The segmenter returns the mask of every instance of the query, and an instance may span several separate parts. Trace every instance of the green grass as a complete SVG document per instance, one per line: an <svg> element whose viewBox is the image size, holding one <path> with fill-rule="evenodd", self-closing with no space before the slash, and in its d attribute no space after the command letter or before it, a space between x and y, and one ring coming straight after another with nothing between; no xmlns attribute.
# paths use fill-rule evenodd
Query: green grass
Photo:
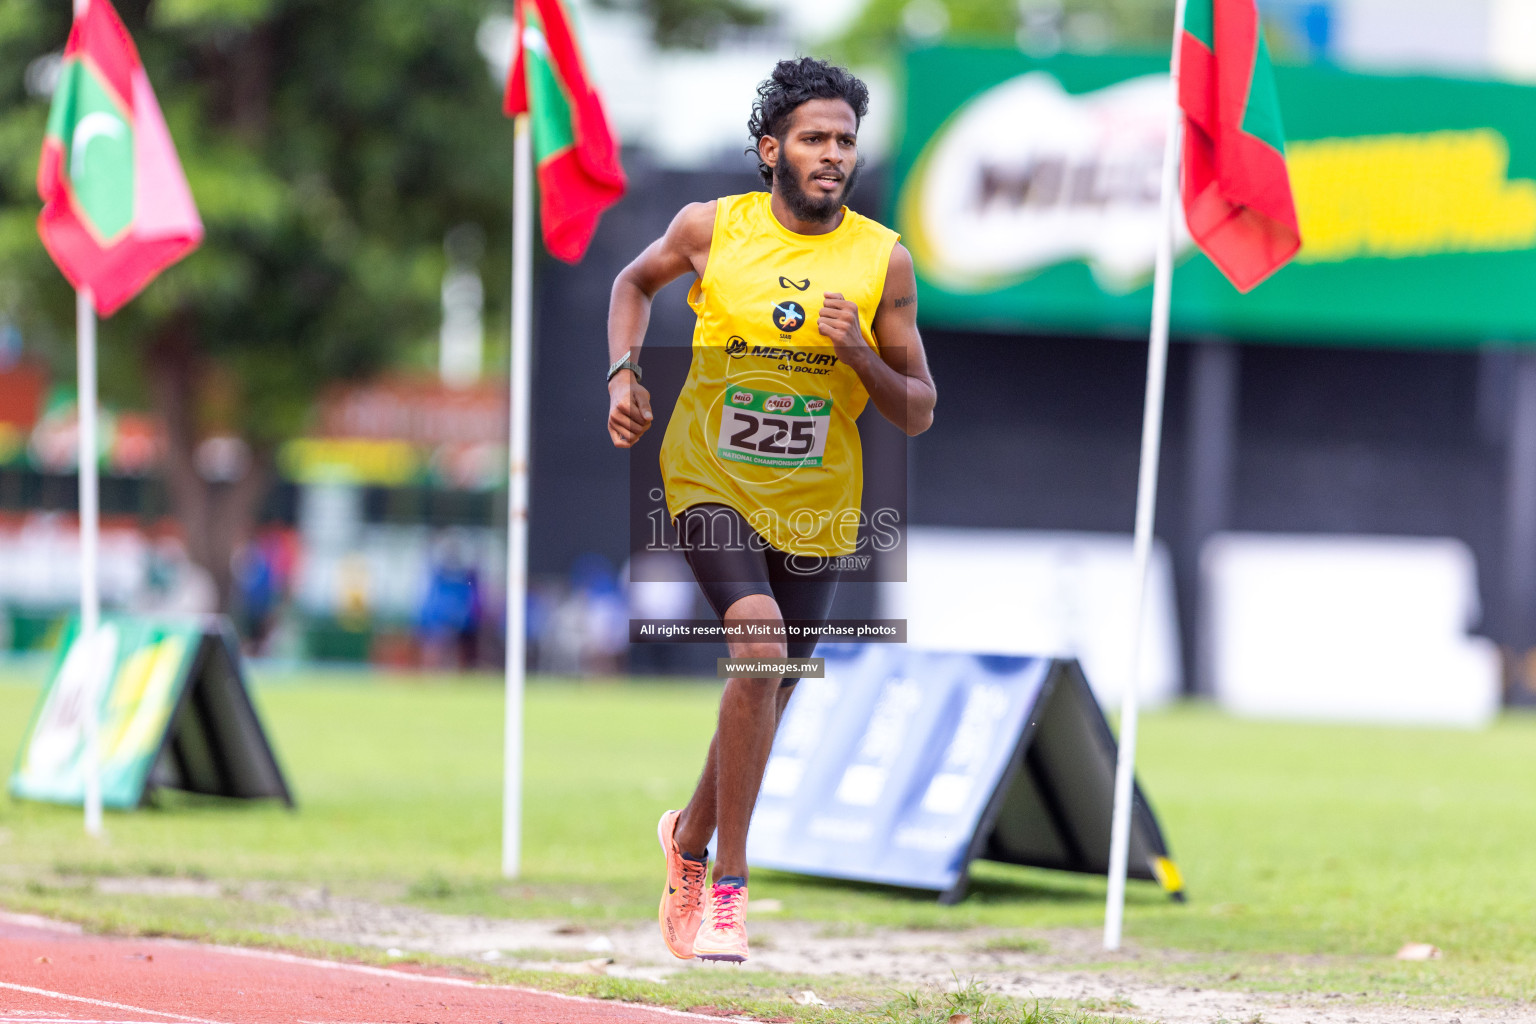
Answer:
<svg viewBox="0 0 1536 1024"><path fill-rule="evenodd" d="M241 910L238 902L100 893L94 880L114 875L286 881L456 913L589 920L643 920L655 913L655 816L687 798L713 721L715 688L690 684L539 683L528 690L524 872L515 883L499 878L502 694L494 682L334 675L258 685L256 697L300 805L297 810L167 795L156 808L109 816L102 843L83 837L78 810L0 799L0 905L69 917L108 930L222 936L258 934L283 922L281 908ZM1365 993L1372 998L1530 998L1536 995L1536 929L1530 928L1530 863L1536 841L1536 718L1511 714L1481 733L1244 722L1201 708L1182 708L1144 716L1139 773L1186 877L1191 902L1173 905L1149 884L1131 885L1125 933L1143 949L1182 951L1157 964L1164 977L1294 991ZM782 900L784 917L824 922L826 928L1009 928L976 948L1030 951L1048 928L1101 926L1104 880L982 863L968 901L940 908L928 894L754 872L753 897ZM13 760L37 694L36 667L0 676L0 759ZM1432 942L1446 952L1442 961L1403 964L1391 955L1408 941ZM915 995L902 1020L924 1020L944 1007ZM902 999L887 993L863 1001L887 1014ZM1027 1019L1028 1006L999 1004L1007 1019Z"/></svg>

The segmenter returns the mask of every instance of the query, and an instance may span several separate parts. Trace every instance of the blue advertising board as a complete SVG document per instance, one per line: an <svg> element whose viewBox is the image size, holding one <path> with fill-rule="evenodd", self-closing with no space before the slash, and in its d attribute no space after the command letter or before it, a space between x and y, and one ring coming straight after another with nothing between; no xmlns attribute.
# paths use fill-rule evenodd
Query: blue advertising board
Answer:
<svg viewBox="0 0 1536 1024"><path fill-rule="evenodd" d="M826 678L803 680L787 708L770 757L749 832L748 860L758 867L940 891L953 899L963 894L970 860L982 858L1094 873L1104 872L1114 760L1114 739L1075 663L1046 658L913 651L896 645L834 645L817 650L826 660ZM1137 791L1130 875L1160 881L1175 895L1183 889L1150 809Z"/></svg>

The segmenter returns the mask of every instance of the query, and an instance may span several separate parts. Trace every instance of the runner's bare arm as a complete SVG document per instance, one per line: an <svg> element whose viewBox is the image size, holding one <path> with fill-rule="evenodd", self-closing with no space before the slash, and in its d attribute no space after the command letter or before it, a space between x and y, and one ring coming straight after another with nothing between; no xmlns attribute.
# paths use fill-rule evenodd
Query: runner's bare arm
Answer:
<svg viewBox="0 0 1536 1024"><path fill-rule="evenodd" d="M628 355L637 362L650 316L652 299L662 287L690 271L702 277L707 262L717 203L713 202L686 205L673 220L665 234L650 245L616 277L611 294L608 328L609 365ZM609 382L610 407L606 426L616 447L632 447L652 424L649 393L628 371L619 371Z"/></svg>
<svg viewBox="0 0 1536 1024"><path fill-rule="evenodd" d="M879 342L878 353L865 344L859 331L857 305L837 293L826 293L818 326L822 334L832 339L836 355L857 372L878 411L911 437L931 427L936 395L916 321L916 281L910 253L898 243L892 251L882 295L870 330Z"/></svg>

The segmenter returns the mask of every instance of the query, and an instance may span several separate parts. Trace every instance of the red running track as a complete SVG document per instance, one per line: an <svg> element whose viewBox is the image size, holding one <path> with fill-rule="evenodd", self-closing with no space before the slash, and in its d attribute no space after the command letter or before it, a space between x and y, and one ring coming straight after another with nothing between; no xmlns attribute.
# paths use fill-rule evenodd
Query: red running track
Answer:
<svg viewBox="0 0 1536 1024"><path fill-rule="evenodd" d="M122 939L82 935L71 928L36 919L0 914L0 1024L449 1024L680 1024L680 1019L720 1021L703 1015L610 1001L564 996L515 987L484 985L467 980L270 953L165 940Z"/></svg>

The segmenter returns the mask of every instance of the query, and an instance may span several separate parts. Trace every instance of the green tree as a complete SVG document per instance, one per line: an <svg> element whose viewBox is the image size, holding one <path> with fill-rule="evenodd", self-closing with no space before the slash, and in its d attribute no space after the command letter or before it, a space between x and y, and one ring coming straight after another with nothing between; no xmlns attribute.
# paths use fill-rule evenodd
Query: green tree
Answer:
<svg viewBox="0 0 1536 1024"><path fill-rule="evenodd" d="M641 8L653 21L655 42L664 47L683 47L706 48L712 45L727 31L761 27L768 22L766 11L742 0L642 0Z"/></svg>
<svg viewBox="0 0 1536 1024"><path fill-rule="evenodd" d="M652 38L660 47L701 49L711 47L728 31L761 27L769 22L767 11L750 0L593 0L595 6L636 11L650 21Z"/></svg>
<svg viewBox="0 0 1536 1024"><path fill-rule="evenodd" d="M941 43L1007 43L1049 50L1099 51L1110 48L1166 50L1171 43L1173 0L1017 0L1011 3L994 0L868 0L857 19L832 47L839 58L858 63L890 59L905 46Z"/></svg>
<svg viewBox="0 0 1536 1024"><path fill-rule="evenodd" d="M121 0L117 7L137 43L177 144L207 231L203 245L100 328L103 394L152 406L167 426L165 480L192 557L214 576L223 603L230 599L233 548L249 531L273 477L276 445L299 432L323 387L376 372L431 336L437 324L445 231L461 222L477 223L487 232L490 280L504 279L512 133L475 37L489 0ZM73 305L69 289L42 249L33 226L39 205L33 184L47 109L47 71L69 32L70 0L0 0L0 312L52 349L58 370L72 373ZM253 455L249 469L233 481L210 481L199 473L194 454L203 437L229 432L246 440Z"/></svg>

